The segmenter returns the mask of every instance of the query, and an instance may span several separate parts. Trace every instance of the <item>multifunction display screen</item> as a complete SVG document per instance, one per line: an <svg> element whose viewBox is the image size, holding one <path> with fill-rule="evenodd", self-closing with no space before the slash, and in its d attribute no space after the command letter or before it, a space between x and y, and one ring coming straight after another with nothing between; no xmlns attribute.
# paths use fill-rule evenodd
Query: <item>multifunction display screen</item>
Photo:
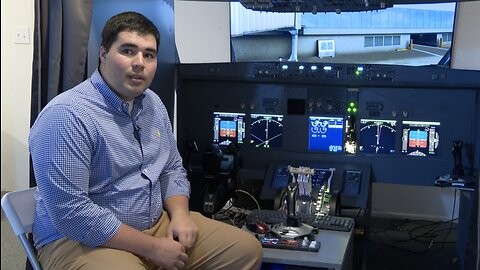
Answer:
<svg viewBox="0 0 480 270"><path fill-rule="evenodd" d="M213 125L214 133L214 137L213 142L222 145L228 145L233 142L239 144L243 144L245 137L245 121L244 123L245 113L218 112L214 112L214 127Z"/></svg>
<svg viewBox="0 0 480 270"><path fill-rule="evenodd" d="M396 125L397 121L393 120L367 119L360 119L360 133L359 152L373 154L395 154L396 129Z"/></svg>
<svg viewBox="0 0 480 270"><path fill-rule="evenodd" d="M279 148L282 146L283 120L283 115L261 114L251 114L250 135L250 144L251 144L258 148Z"/></svg>
<svg viewBox="0 0 480 270"><path fill-rule="evenodd" d="M403 121L402 136L402 153L411 156L428 156L437 155L437 149L439 145L439 132L440 122L409 121Z"/></svg>
<svg viewBox="0 0 480 270"><path fill-rule="evenodd" d="M344 118L340 117L322 116L309 116L309 127L308 150L311 151L338 152L342 152L343 150Z"/></svg>

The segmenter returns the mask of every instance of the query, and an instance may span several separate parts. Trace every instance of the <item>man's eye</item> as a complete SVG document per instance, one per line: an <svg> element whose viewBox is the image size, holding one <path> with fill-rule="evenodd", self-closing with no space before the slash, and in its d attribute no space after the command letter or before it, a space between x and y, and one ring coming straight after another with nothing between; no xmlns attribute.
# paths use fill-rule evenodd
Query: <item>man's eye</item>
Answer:
<svg viewBox="0 0 480 270"><path fill-rule="evenodd" d="M123 49L122 52L124 54L129 55L133 54L133 50L129 49Z"/></svg>
<svg viewBox="0 0 480 270"><path fill-rule="evenodd" d="M145 58L149 58L154 59L157 57L156 54L150 53L146 53L145 56Z"/></svg>

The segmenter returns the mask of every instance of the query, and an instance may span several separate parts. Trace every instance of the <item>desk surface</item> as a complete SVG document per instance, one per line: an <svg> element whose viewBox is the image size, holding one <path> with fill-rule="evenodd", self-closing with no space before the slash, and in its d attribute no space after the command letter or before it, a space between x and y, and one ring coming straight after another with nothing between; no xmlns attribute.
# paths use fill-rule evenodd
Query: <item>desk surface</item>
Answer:
<svg viewBox="0 0 480 270"><path fill-rule="evenodd" d="M349 232L325 230L319 230L316 240L320 242L320 248L318 252L300 251L281 249L264 248L263 261L267 263L271 263L303 266L320 268L337 269L348 269L351 267L353 252L353 229Z"/></svg>

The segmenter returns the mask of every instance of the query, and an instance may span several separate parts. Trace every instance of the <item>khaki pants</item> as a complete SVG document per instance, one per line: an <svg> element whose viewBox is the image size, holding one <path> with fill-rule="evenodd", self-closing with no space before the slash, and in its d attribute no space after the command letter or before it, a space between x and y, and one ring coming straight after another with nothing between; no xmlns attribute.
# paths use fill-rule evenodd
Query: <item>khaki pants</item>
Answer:
<svg viewBox="0 0 480 270"><path fill-rule="evenodd" d="M261 264L262 248L258 240L247 232L227 224L207 218L196 212L191 212L192 216L199 228L199 234L194 247L187 251L189 258L186 264L186 269L203 269L207 270L220 269L259 269ZM88 247L77 242L63 238L46 245L40 249L38 255L39 260L44 270L72 270L76 269L87 270L132 270L159 269L148 260L126 251L101 247ZM168 214L164 213L155 226L143 232L156 237L165 237L169 222Z"/></svg>

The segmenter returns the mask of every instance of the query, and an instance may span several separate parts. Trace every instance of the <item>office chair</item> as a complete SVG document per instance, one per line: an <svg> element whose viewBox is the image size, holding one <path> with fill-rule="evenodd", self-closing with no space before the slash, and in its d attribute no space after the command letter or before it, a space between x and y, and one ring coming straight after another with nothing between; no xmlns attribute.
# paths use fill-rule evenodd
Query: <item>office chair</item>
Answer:
<svg viewBox="0 0 480 270"><path fill-rule="evenodd" d="M34 247L28 238L28 234L32 232L32 225L34 220L35 200L35 195L36 186L28 189L10 192L4 195L1 200L1 206L15 234L21 242L23 247L26 251L27 257L31 265L34 270L42 270L41 266L37 259L36 253Z"/></svg>

